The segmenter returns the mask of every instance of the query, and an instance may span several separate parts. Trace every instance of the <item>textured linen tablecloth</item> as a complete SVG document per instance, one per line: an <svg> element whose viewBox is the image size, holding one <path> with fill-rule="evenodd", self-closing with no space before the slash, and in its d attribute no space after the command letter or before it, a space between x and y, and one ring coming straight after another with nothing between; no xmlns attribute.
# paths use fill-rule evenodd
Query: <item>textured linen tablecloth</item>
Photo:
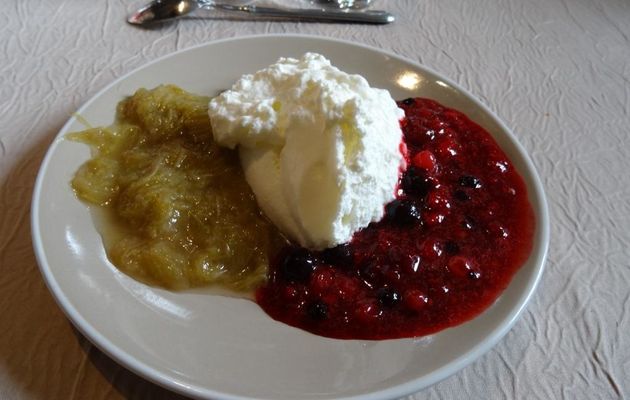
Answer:
<svg viewBox="0 0 630 400"><path fill-rule="evenodd" d="M160 56L204 42L249 34L298 33L342 38L388 50L421 63L446 75L478 97L511 127L532 158L545 186L551 213L551 243L544 277L530 304L511 332L490 352L455 375L411 397L415 399L474 398L609 399L630 397L630 164L628 139L630 127L630 2L626 0L375 0L375 4L394 13L399 19L389 26L193 19L146 31L125 24L124 17L139 2L122 0L4 0L0 12L0 399L61 399L180 398L144 380L116 364L78 334L51 297L38 270L30 242L29 209L35 176L48 145L72 112L112 80Z"/></svg>

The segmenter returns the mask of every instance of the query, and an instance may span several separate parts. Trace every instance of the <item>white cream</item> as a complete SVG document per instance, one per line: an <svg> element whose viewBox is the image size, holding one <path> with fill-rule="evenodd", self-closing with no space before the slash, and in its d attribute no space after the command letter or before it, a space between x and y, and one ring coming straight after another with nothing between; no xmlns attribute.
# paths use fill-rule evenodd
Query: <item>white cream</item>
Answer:
<svg viewBox="0 0 630 400"><path fill-rule="evenodd" d="M209 110L214 137L219 144L232 148L238 147L245 174L261 208L282 232L305 247L321 249L349 241L355 232L382 218L385 204L394 199L400 170L405 167L400 148L402 137L399 121L404 115L387 91L370 87L363 77L342 72L319 54L307 53L300 59L282 58L276 63L254 74L241 77L230 90L211 100Z"/></svg>

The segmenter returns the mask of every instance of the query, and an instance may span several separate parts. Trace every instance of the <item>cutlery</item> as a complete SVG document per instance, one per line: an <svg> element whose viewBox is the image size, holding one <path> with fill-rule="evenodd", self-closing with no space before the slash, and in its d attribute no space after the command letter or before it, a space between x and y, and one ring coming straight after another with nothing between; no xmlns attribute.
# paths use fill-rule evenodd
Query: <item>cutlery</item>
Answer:
<svg viewBox="0 0 630 400"><path fill-rule="evenodd" d="M214 9L245 14L256 17L290 20L332 22L346 22L376 24L385 24L393 22L395 18L392 14L381 10L353 11L349 10L289 8L255 6L256 5L237 5L204 0L154 0L130 15L126 21L132 24L141 25L166 21L184 16L198 9Z"/></svg>

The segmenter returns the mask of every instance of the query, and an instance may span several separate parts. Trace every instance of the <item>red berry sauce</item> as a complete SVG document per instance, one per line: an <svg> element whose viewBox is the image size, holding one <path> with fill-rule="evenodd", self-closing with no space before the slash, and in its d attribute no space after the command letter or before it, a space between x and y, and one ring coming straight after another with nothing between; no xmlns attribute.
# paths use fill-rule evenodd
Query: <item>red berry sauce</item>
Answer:
<svg viewBox="0 0 630 400"><path fill-rule="evenodd" d="M397 199L386 205L386 217L355 234L349 243L319 252L297 247L287 247L274 259L267 284L257 291L257 302L272 318L323 336L346 339L385 339L426 335L464 322L479 314L496 300L531 252L534 227L534 214L528 201L525 184L503 152L488 133L461 113L428 99L416 98L398 102L407 115L402 124L409 166L402 175Z"/></svg>

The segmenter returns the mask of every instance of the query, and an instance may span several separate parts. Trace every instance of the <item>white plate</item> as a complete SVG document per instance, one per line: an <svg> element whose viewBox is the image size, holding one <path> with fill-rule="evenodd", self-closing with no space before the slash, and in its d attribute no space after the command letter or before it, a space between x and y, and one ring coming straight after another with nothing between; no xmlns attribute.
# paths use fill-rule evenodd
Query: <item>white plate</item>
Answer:
<svg viewBox="0 0 630 400"><path fill-rule="evenodd" d="M281 56L299 56L308 50L322 53L343 70L364 75L372 85L390 90L395 99L417 96L428 97L460 110L490 131L525 178L537 220L533 253L494 306L472 321L425 338L379 341L334 340L316 336L272 320L252 301L199 293L177 293L145 286L117 271L108 261L87 207L74 196L69 183L75 171L89 156L89 147L63 139L67 133L85 128L74 118L70 119L49 149L37 178L32 207L32 227L34 246L42 273L51 292L74 325L91 341L115 360L138 374L171 390L195 397L234 399L257 398L269 399L392 398L409 394L451 375L490 349L511 327L527 303L542 273L548 242L548 214L542 186L531 162L510 131L483 105L457 85L422 66L390 53L351 43L315 37L278 35L246 37L209 43L161 58L115 81L80 108L77 112L94 126L112 124L117 102L141 87L151 88L162 83L173 83L195 93L213 95L229 86L241 75L265 67Z"/></svg>

